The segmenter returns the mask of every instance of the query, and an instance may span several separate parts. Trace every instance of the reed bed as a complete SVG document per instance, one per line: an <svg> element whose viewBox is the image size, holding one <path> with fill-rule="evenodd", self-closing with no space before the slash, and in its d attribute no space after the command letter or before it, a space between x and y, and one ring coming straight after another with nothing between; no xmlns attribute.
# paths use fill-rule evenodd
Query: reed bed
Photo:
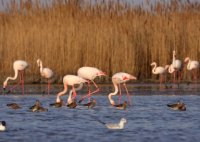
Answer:
<svg viewBox="0 0 200 142"><path fill-rule="evenodd" d="M26 60L30 65L29 69L25 72L27 76L26 81L32 83L40 77L39 70L35 61L39 58L43 61L44 66L52 69L56 74L56 83L61 82L62 78L65 74L76 74L78 69L83 66L94 66L104 71L110 76L115 73L123 71L137 76L139 80L155 79L155 75L152 75L150 63L154 61L163 66L172 62L172 51L177 50L177 58L183 60L188 56L195 60L200 60L200 4L188 1L183 3L173 0L167 3L159 2L153 4L146 1L143 5L135 6L119 1L111 1L66 0L57 0L50 3L45 3L39 0L33 2L30 0L22 0L18 2L14 0L7 4L6 10L0 13L0 80L3 81L6 77L14 75L12 64L15 60L19 59ZM184 78L187 80L189 75L185 68ZM100 82L109 82L110 78L103 78Z"/></svg>

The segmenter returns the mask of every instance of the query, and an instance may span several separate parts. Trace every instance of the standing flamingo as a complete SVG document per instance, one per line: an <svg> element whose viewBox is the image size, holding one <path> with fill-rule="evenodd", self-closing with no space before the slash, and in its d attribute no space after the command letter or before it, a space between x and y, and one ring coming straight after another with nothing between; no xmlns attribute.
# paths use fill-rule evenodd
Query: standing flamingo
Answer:
<svg viewBox="0 0 200 142"><path fill-rule="evenodd" d="M176 59L176 53L174 49L173 54L173 60L171 65L169 69L169 72L174 74L174 84L176 80L176 72L178 74L179 80L179 82L181 78L181 74L182 62L180 60Z"/></svg>
<svg viewBox="0 0 200 142"><path fill-rule="evenodd" d="M184 61L185 63L189 63L187 65L187 69L190 71L192 71L194 81L195 80L197 79L197 76L195 72L194 73L195 69L199 69L200 66L198 61L194 61L192 60L188 57L186 57Z"/></svg>
<svg viewBox="0 0 200 142"><path fill-rule="evenodd" d="M78 84L82 84L83 83L88 82L88 81L78 76L72 75L66 75L65 77L64 75L63 82L64 86L64 90L61 92L57 94L56 102L58 103L62 101L61 100L60 97L66 93L68 89L68 85L71 86L72 86L73 96L73 98L70 94L68 98L68 99L67 103L68 101L68 104L74 103L73 102L76 97L76 92L74 86L74 85Z"/></svg>
<svg viewBox="0 0 200 142"><path fill-rule="evenodd" d="M41 76L47 79L48 79L48 83L47 88L48 94L49 96L50 84L50 80L53 76L53 71L51 69L47 68L43 68L43 65L41 60L39 59L38 58L37 63L40 69L40 72Z"/></svg>
<svg viewBox="0 0 200 142"><path fill-rule="evenodd" d="M106 74L102 71L94 67L82 67L78 69L78 76L83 78L87 80L88 80L88 93L85 97L84 95L79 102L80 103L87 97L89 98L89 102L90 100L91 95L100 91L100 90L97 85L94 81L94 79L98 76L105 76ZM90 86L90 82L92 82L96 88L96 90L92 92L91 93Z"/></svg>
<svg viewBox="0 0 200 142"><path fill-rule="evenodd" d="M124 87L125 87L129 102L129 104L131 104L131 100L129 95L128 90L125 83L130 80L136 80L137 78L127 73L122 72L118 72L120 73L117 73L112 76L112 80L115 90L114 92L109 94L108 97L109 100L111 105L114 106L115 106L115 102L112 98L112 96L117 94L119 92L117 91L120 91L119 102L120 104L121 94L121 88L120 84L123 83ZM117 89L119 88L119 90Z"/></svg>
<svg viewBox="0 0 200 142"><path fill-rule="evenodd" d="M15 88L20 84L21 84L22 88L22 92L24 96L24 70L28 67L28 63L26 61L20 60L16 60L13 64L13 68L15 73L14 77L7 77L3 84L3 89L5 90L7 86L7 84L9 80L13 80L17 79L18 75L19 72L20 76L20 80L17 85L13 86L14 87L9 90L9 91L14 89Z"/></svg>
<svg viewBox="0 0 200 142"><path fill-rule="evenodd" d="M152 73L158 75L156 74L160 74L160 85L163 81L163 77L165 76L165 82L166 80L166 75L165 74L167 70L169 67L169 65L164 66L166 67L160 67L162 66L157 67L157 63L155 62L151 63L151 66L153 66Z"/></svg>

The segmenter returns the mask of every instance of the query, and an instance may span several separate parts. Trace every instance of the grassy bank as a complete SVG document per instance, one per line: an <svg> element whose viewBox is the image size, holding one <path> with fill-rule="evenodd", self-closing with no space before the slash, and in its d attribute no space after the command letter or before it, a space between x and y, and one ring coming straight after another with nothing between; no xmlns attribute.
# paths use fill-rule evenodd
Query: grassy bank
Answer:
<svg viewBox="0 0 200 142"><path fill-rule="evenodd" d="M7 77L14 74L12 67L12 63L17 59L22 59L27 61L31 65L27 71L27 82L35 81L40 76L36 61L39 57L43 62L44 66L52 69L56 74L56 82L60 82L62 77L66 74L76 74L79 67L86 66L93 66L103 70L111 76L117 72L123 71L134 75L143 80L153 78L155 79L151 72L150 62L154 61L163 66L172 62L172 52L175 48L177 52L177 58L182 60L188 56L196 60L200 60L200 4L194 4L189 2L182 4L174 0L167 4L159 2L153 5L146 3L143 5L134 7L118 2L104 2L94 5L78 0L70 0L66 1L62 0L56 1L50 5L44 5L38 0L34 3L28 1L23 1L19 4L15 1L9 4L6 11L0 13L0 68L1 82ZM190 76L186 71L184 75L185 80ZM142 8L144 6L149 6L149 10ZM110 79L103 79L104 82Z"/></svg>

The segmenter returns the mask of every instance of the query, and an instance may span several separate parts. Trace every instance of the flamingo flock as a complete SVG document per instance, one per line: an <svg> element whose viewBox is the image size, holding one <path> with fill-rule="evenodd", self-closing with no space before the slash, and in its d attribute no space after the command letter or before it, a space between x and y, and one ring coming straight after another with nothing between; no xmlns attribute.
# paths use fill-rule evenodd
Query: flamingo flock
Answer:
<svg viewBox="0 0 200 142"><path fill-rule="evenodd" d="M92 109L96 104L96 100L91 98L93 94L97 93L101 90L95 82L95 78L103 76L107 76L106 73L99 69L94 67L89 67L83 66L85 67L80 67L77 71L77 75L66 74L63 78L63 90L56 95L55 103L49 105L56 107L60 107L64 104L63 101L62 96L66 94L68 90L69 90L69 96L68 94L67 105L71 108L75 108L77 105L76 101L77 99L77 91L82 89L85 83L87 85L88 91L86 95L82 96L78 102L80 105L87 97L88 103L82 105ZM126 83L131 80L137 80L136 76L123 72L118 72L111 77L114 88L114 92L108 93L108 100L112 106L121 109L126 109L127 104L132 105L131 99ZM166 81L166 77L167 73L171 73L173 76L173 82L180 82L182 75L183 66L182 61L176 58L176 53L177 52L173 51L172 56L172 61L170 65L158 66L156 62L151 62L152 69L152 73L156 75L160 75L160 84ZM22 94L24 94L24 79L25 69L27 69L29 65L26 61L18 60L13 63L14 77L7 77L3 83L3 88L5 92L8 85L8 80L15 80L19 77L19 82L7 91L10 92L20 84L22 89ZM49 68L43 68L43 64L41 59L37 59L37 64L39 68L39 71L42 77L48 80L47 90L49 95L51 80L54 75L53 71ZM183 63L187 64L187 70L191 71L193 80L197 80L197 74L195 70L199 69L200 66L198 61L191 60L189 57L186 57ZM122 96L122 90L121 85L123 85L125 89L128 101L121 102ZM113 98L113 96L116 96L118 93L118 103ZM94 86L95 90L92 91L91 84ZM76 84L79 87L75 87ZM69 89L69 85L71 89Z"/></svg>
<svg viewBox="0 0 200 142"><path fill-rule="evenodd" d="M173 75L173 83L179 82L177 83L179 83L182 77L183 66L184 68L182 61L176 58L176 53L174 49L172 56L172 63L169 65L165 65L165 67L160 67L162 66L157 67L157 63L152 61L151 66L153 66L152 73L156 75L160 74L160 84L163 83L163 77L165 77L164 79L166 83L166 78L167 72ZM200 66L198 61L194 61L192 60L188 57L186 57L184 61L185 64L187 64L187 70L192 72L192 77L193 75L192 79L195 80L197 79L197 70L198 70Z"/></svg>

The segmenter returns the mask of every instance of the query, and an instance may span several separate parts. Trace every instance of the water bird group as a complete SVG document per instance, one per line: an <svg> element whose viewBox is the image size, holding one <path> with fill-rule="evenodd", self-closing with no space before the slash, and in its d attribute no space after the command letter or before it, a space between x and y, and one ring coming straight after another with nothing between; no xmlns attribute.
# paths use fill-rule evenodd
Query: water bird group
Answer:
<svg viewBox="0 0 200 142"><path fill-rule="evenodd" d="M99 87L94 81L96 77L107 76L106 73L99 69L94 67L80 67L77 71L77 75L67 74L63 77L63 90L56 95L55 103L50 104L49 106L60 108L65 105L61 97L66 94L68 90L69 90L69 94L67 100L67 107L74 109L77 105L81 105L86 107L90 109L95 107L97 102L96 100L92 98L92 95L100 91ZM111 105L112 106L117 109L123 110L127 108L127 106L132 104L129 92L126 83L131 80L138 80L135 76L125 72L118 72L112 75L112 81L114 88L114 92L108 93L108 99ZM165 65L165 67L157 66L157 62L152 62L150 66L153 66L152 73L160 76L160 84L164 81L166 82L166 76L167 72L173 74L174 82L176 82L176 78L178 75L178 80L180 81L182 75L181 72L183 70L183 66L182 61L176 58L176 53L174 50L172 56L172 61L170 65ZM14 73L15 73L13 77L7 77L3 83L3 89L6 90L9 80L16 80L19 75L19 83L8 90L11 91L19 85L21 85L22 90L22 94L24 94L24 74L25 70L30 65L26 61L20 60L16 60L13 64ZM43 64L41 59L38 59L37 62L41 76L48 80L47 90L49 95L50 87L51 80L54 75L53 71L49 68L43 68ZM188 57L186 57L183 63L187 64L187 70L192 71L193 79L197 80L197 76L194 70L198 69L200 66L198 61L192 60ZM178 101L177 103L171 104L166 105L173 110L185 111L187 106L182 102ZM40 100L36 100L35 104L31 108L30 106L30 111L35 112L44 112L49 109L42 107ZM110 129L123 129L126 122L126 119L123 118L118 124L105 124L106 127ZM84 84L86 84L88 88L87 94L81 97L77 104L77 91L81 90ZM122 95L122 89L121 87L122 83L125 89L127 97L127 101L121 103ZM22 107L16 103L10 103L6 105L12 109L19 109ZM117 95L118 93L118 102L115 101L113 97ZM86 98L88 99L88 103L81 104ZM91 91L91 84L94 86L95 90ZM72 89L71 90L68 89L69 85ZM76 84L79 87L75 87Z"/></svg>
<svg viewBox="0 0 200 142"><path fill-rule="evenodd" d="M165 67L157 66L157 63L152 61L151 66L153 66L152 73L156 75L159 74L160 76L160 84L164 82L162 81L165 80L166 83L166 77L167 72L173 75L173 83L177 83L176 82L180 83L181 78L182 80L183 72L184 64L183 65L182 61L176 58L176 54L175 49L172 54L172 63L169 65L165 65ZM197 77L197 72L194 71L200 68L199 62L194 60L192 60L188 57L187 56L184 60L185 65L186 63L187 65L187 70L192 72L192 77L193 75L192 79L196 81ZM163 77L164 77L165 77L164 80Z"/></svg>

